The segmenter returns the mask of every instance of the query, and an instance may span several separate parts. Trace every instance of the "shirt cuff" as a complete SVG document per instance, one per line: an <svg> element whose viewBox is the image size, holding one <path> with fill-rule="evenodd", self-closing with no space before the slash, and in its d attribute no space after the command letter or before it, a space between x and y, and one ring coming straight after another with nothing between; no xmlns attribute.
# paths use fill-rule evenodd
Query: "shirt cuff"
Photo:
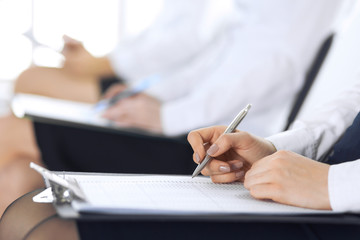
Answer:
<svg viewBox="0 0 360 240"><path fill-rule="evenodd" d="M328 178L328 185L330 205L334 211L349 212L360 212L360 160L359 160L333 165L330 168Z"/></svg>
<svg viewBox="0 0 360 240"><path fill-rule="evenodd" d="M316 144L313 135L303 128L301 129L297 129L285 131L271 136L266 138L268 140L275 146L277 150L288 150L310 158L315 159L316 155Z"/></svg>
<svg viewBox="0 0 360 240"><path fill-rule="evenodd" d="M108 55L107 56L114 71L117 76L121 77L126 80L131 80L140 78L137 74L138 70L134 69L134 62L132 54L128 51L120 51L119 49L115 49L117 50L113 52Z"/></svg>

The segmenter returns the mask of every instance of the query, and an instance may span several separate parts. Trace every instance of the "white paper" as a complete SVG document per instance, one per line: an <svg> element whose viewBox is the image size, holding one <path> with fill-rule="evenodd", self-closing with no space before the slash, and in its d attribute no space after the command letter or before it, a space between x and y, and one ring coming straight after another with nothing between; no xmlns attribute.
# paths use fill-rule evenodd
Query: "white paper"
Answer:
<svg viewBox="0 0 360 240"><path fill-rule="evenodd" d="M189 176L146 175L122 176L100 176L76 175L75 177L87 198L88 202L82 202L74 201L73 206L77 211L110 213L115 214L179 214L234 214L238 213L255 214L285 214L334 213L331 211L326 211L306 209L280 204L270 201L263 201L254 199L241 183L223 184L213 184L210 179L205 177L198 177L193 179Z"/></svg>
<svg viewBox="0 0 360 240"><path fill-rule="evenodd" d="M20 118L24 117L28 114L45 118L52 119L61 120L70 122L91 124L94 125L109 125L109 120L101 118L100 115L101 113L94 111L94 108L92 104L90 104L72 101L57 99L35 95L27 94L17 94L14 98L12 102L12 109L15 115Z"/></svg>
<svg viewBox="0 0 360 240"><path fill-rule="evenodd" d="M73 124L79 124L85 126L91 126L133 133L144 135L148 135L156 137L163 137L163 135L137 128L122 127L110 120L101 117L103 111L95 110L95 105L86 103L52 98L37 95L27 94L16 94L13 99L11 104L11 108L15 116L19 118L29 117L37 121L51 122L48 120L56 121L58 125L66 123Z"/></svg>

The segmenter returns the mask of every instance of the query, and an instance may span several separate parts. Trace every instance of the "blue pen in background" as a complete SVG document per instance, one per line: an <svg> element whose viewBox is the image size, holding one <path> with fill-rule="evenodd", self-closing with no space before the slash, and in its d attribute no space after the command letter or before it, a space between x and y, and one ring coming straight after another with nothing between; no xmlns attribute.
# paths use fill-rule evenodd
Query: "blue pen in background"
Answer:
<svg viewBox="0 0 360 240"><path fill-rule="evenodd" d="M100 112L107 109L115 104L122 99L127 98L144 91L150 87L156 84L160 80L160 76L158 75L152 75L140 81L141 82L136 85L125 90L117 94L111 98L102 100L95 104L94 108L96 112Z"/></svg>

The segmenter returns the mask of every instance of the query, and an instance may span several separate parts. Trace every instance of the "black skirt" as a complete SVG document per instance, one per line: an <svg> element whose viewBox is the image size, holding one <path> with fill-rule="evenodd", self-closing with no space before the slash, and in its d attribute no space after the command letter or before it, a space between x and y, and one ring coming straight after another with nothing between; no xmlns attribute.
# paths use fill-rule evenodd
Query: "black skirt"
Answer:
<svg viewBox="0 0 360 240"><path fill-rule="evenodd" d="M116 239L155 239L190 240L194 239L217 240L222 239L226 240L239 239L249 239L253 240L264 239L289 240L287 239L300 240L311 239L309 240L323 239L330 240L335 239L340 240L344 239L351 240L359 239L360 233L360 227L356 225L311 224L292 223L250 222L211 222L187 221L141 221L130 220L126 221L77 221L77 226L81 240L105 239L109 240Z"/></svg>

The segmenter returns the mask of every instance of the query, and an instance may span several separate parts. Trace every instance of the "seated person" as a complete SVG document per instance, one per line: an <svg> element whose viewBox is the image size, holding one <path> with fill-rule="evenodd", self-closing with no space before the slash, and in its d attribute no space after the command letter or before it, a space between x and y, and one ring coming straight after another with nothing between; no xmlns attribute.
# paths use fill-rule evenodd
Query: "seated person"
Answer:
<svg viewBox="0 0 360 240"><path fill-rule="evenodd" d="M285 123L285 117L321 42L327 37L342 1L298 1L290 3L283 0L272 1L233 1L233 8L215 16L214 21L208 22L209 16L214 14L213 2L203 1L191 4L183 1L165 2L163 14L137 41L122 43L108 58L94 59L80 43L69 39L64 51L66 60L62 69L33 68L23 73L18 79L17 92L35 93L62 98L92 102L98 99L98 79L115 75L127 84L132 84L154 74L158 74L163 80L145 92L119 102L107 112L106 116L123 126L136 127L170 136L180 136L195 128L216 124L228 124L240 108L249 103L260 106L244 121L243 128L263 136L279 131ZM187 173L192 167L185 161L176 163L179 168L169 167L170 163L162 164L160 159L156 166L152 161L158 158L158 153L163 150L166 139L149 141L139 138L130 138L114 132L107 134L85 130L36 124L36 139L41 149L41 155L34 140L31 122L15 120L18 124L27 124L16 139L21 139L20 144L14 140L15 145L11 160L6 161L1 158L0 176L7 176L0 183L1 192L11 192L16 198L19 194L14 187L9 190L8 182L12 182L29 190L38 185L39 180L34 181L21 177L29 174L28 164L30 160L41 164L40 155L51 170L60 169L84 171L113 171L126 172L151 171L159 166L163 166L162 173L176 168L178 173ZM184 140L175 142L175 150L169 147L167 151L169 155L184 159L183 154L191 154L191 150ZM131 157L135 160L132 167L117 157L120 151L124 159ZM179 11L187 8L186 14L172 15L175 10ZM138 151L145 144L149 150L148 154ZM6 128L2 137L16 133ZM9 202L2 203L0 198L0 212ZM222 98L214 97L214 93L223 92ZM14 167L13 158L22 160ZM147 162L139 165L139 159ZM107 159L106 164L98 159ZM115 91L119 90L114 87L109 90ZM27 143L33 143L26 149ZM174 143L171 139L169 145ZM13 171L7 171L10 167Z"/></svg>
<svg viewBox="0 0 360 240"><path fill-rule="evenodd" d="M192 131L187 137L194 151L193 158L198 163L208 154L214 158L201 173L210 176L214 182L227 183L237 181L241 181L255 199L270 199L280 203L307 208L360 213L360 137L360 86L358 82L354 87L345 92L337 98L315 111L313 117L295 122L293 129L266 138L262 138L243 131L236 131L235 133L223 134L225 127L219 126ZM329 225L323 224L308 224L261 222L249 223L245 222L159 221L128 221L106 221L64 220L59 218L51 205L33 203L31 198L35 193L30 193L12 204L4 215L0 225L0 237L15 239L46 239L66 236L66 239L96 239L100 238L113 239L122 238L141 239L148 236L156 236L160 238L185 239L211 239L240 237L255 239L262 239L270 237L276 239L358 239L360 232L359 225L346 225L342 223ZM325 160L321 162L315 160Z"/></svg>

